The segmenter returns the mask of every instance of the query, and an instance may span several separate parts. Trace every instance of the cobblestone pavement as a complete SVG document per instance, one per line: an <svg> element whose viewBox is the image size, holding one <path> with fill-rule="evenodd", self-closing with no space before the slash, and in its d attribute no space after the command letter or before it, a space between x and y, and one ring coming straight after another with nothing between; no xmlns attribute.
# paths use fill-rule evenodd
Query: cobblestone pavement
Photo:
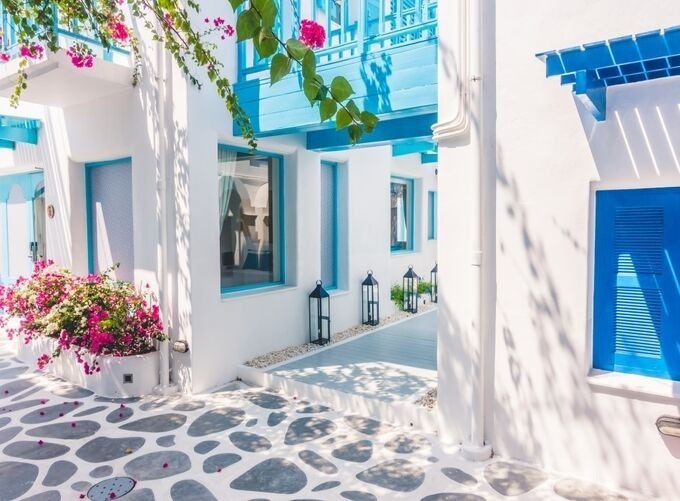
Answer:
<svg viewBox="0 0 680 501"><path fill-rule="evenodd" d="M132 501L171 500L207 501L212 500L369 500L480 501L518 496L522 499L619 500L626 497L574 480L554 477L530 466L497 458L485 463L468 463L454 450L445 450L434 436L419 433L267 390L233 384L216 393L191 397L125 399L119 400L96 397L91 392L43 374L32 372L0 342L0 501L17 499L49 501L79 499L124 499Z"/></svg>

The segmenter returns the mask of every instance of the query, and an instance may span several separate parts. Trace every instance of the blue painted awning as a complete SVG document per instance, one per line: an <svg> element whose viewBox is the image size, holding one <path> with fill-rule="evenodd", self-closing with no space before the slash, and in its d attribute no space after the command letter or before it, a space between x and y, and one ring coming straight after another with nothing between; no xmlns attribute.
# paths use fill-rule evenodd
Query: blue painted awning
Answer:
<svg viewBox="0 0 680 501"><path fill-rule="evenodd" d="M4 115L0 115L0 148L14 149L17 142L32 144L37 144L38 140L38 131L41 125L41 120L33 119Z"/></svg>
<svg viewBox="0 0 680 501"><path fill-rule="evenodd" d="M613 86L680 75L680 25L670 28L621 37L558 50L554 50L537 54L538 58L546 63L546 77L559 76L563 85L571 84L576 95L586 104L597 120L606 120L606 88Z"/></svg>

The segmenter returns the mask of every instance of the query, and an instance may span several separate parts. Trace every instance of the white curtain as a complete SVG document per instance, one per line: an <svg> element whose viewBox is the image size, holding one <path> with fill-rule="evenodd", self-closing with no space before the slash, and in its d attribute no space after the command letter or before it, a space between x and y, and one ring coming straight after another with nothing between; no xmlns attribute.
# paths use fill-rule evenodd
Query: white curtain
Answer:
<svg viewBox="0 0 680 501"><path fill-rule="evenodd" d="M218 152L219 197L220 231L222 227L227 216L230 197L233 190L234 182L234 176L237 164L237 152L220 148Z"/></svg>
<svg viewBox="0 0 680 501"><path fill-rule="evenodd" d="M404 198L400 192L397 196L397 242L406 242L408 237L407 234L407 215L406 213L407 209Z"/></svg>

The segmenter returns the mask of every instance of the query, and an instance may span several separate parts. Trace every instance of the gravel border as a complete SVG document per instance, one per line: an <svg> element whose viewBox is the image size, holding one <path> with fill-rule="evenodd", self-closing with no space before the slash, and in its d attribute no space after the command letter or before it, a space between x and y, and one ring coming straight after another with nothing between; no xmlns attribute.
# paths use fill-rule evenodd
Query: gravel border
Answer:
<svg viewBox="0 0 680 501"><path fill-rule="evenodd" d="M288 360L317 350L373 330L384 327L413 315L403 311L398 311L393 314L384 318L378 326L370 326L361 324L332 335L330 343L322 346L313 343L309 343L287 347L283 349L270 352L247 361L244 365L250 367L262 369L284 362ZM435 304L429 302L424 305L419 305L419 313L428 311L435 308Z"/></svg>
<svg viewBox="0 0 680 501"><path fill-rule="evenodd" d="M415 404L423 407L429 410L433 410L437 404L437 388L433 388L415 402Z"/></svg>

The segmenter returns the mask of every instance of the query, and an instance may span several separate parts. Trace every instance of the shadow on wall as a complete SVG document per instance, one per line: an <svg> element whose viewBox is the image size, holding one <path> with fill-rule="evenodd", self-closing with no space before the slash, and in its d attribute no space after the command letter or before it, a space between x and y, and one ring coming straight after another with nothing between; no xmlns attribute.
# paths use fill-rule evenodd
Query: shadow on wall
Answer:
<svg viewBox="0 0 680 501"><path fill-rule="evenodd" d="M679 184L680 178L680 79L671 78L610 88L608 92L607 121L597 123L576 98L575 100L602 184L620 184L619 187L652 186L656 184Z"/></svg>
<svg viewBox="0 0 680 501"><path fill-rule="evenodd" d="M583 452L575 444L585 442L601 444L588 453L595 455L593 463L603 465L603 471L614 472L625 487L644 492L658 492L660 478L673 485L673 478L660 476L652 461L646 462L630 456L635 437L622 437L615 424L623 419L628 422L626 430L640 429L638 440L650 437L655 433L654 423L635 400L623 397L611 407L594 393L585 378L584 364L590 364L590 335L588 327L575 320L569 305L574 302L561 297L560 270L565 264L551 258L549 249L560 243L537 229L536 222L543 215L531 211L521 192L519 182L505 166L502 149L499 145L497 164L499 200L506 206L499 206L498 213L506 223L504 231L499 233L498 260L520 269L524 276L527 308L523 316L528 316L533 329L534 340L530 341L512 329L511 314L499 308L497 322L497 342L505 347L507 358L497 360L499 368L506 364L512 381L509 390L497 391L495 397L495 420L506 449L521 458L538 461L553 454L542 444L548 438L540 435L553 429L564 440L561 464L583 464ZM667 81L610 89L607 122L596 122L577 100L578 110L600 180L598 187L634 187L679 184L680 178L680 81ZM581 263L588 262L588 240L575 235L553 217L554 228ZM540 367L526 367L527 359L524 351L528 344L540 354ZM508 238L519 236L524 253L513 254L506 247ZM587 281L578 295L585 301L588 296ZM668 444L670 461L678 446ZM585 343L573 335L582 331L587 338ZM574 171L588 181L583 169ZM649 402L664 403L661 399L649 397ZM597 477L600 472L592 471L589 476Z"/></svg>

